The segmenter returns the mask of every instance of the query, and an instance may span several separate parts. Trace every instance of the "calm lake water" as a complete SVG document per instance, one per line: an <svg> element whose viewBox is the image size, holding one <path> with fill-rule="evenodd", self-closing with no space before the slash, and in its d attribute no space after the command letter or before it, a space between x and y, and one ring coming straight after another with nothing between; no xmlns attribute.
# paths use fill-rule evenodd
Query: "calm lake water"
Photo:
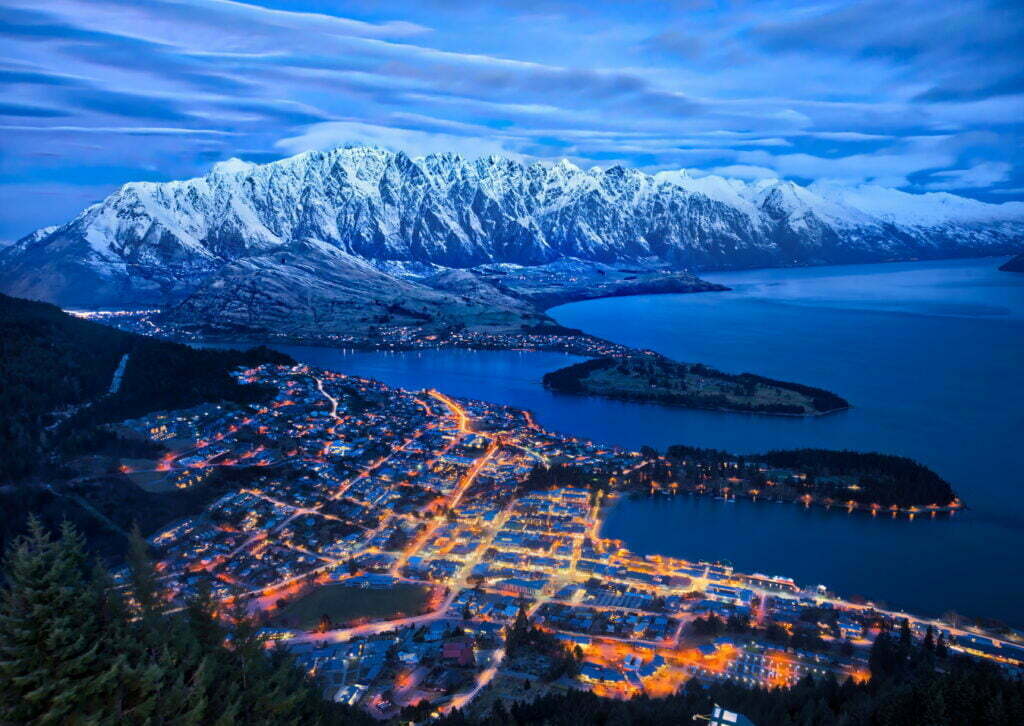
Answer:
<svg viewBox="0 0 1024 726"><path fill-rule="evenodd" d="M923 613L959 612L994 617L1024 627L1024 460L1021 449L1024 419L1021 367L1024 362L1024 275L997 271L1002 260L983 259L707 274L707 278L731 286L731 292L608 299L572 304L551 311L559 322L624 344L657 350L678 360L703 362L730 372L750 372L828 388L850 400L854 409L822 418L804 419L696 411L558 395L545 391L539 382L543 373L578 359L567 355L506 352L347 353L323 348L285 347L296 359L408 388L434 387L452 394L491 400L531 409L547 428L626 446L692 444L744 453L803 446L873 450L910 456L924 462L950 481L971 509L955 517L911 522L765 503L723 503L703 498L623 499L611 513L602 533L625 540L637 552L726 560L740 568L790 576L805 584L823 583L843 594L858 594Z"/></svg>

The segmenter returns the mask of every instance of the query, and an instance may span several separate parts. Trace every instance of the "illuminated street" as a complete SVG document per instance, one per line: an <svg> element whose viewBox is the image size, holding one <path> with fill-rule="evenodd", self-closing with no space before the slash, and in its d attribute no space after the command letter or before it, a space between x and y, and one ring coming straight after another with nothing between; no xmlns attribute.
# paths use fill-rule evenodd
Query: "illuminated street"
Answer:
<svg viewBox="0 0 1024 726"><path fill-rule="evenodd" d="M176 443L172 454L139 469L180 482L182 471L244 470L244 484L213 502L203 516L187 520L151 538L161 555L159 573L181 604L204 582L224 601L241 601L267 623L266 637L287 647L314 673L335 684L338 699L360 704L376 717L394 716L402 707L428 701L438 713L469 706L505 673L544 680L553 672L563 682L607 696L666 695L693 677L769 686L791 685L807 674L867 678L867 646L880 628L897 628L904 619L919 638L929 629L951 648L1013 667L1024 663L1024 651L1012 644L929 620L846 601L821 589L803 589L789 578L739 573L726 565L636 554L599 534L606 509L661 463L634 452L545 432L525 410L454 398L438 391L408 392L364 379L309 368L264 366L237 374L240 381L277 387L275 400L254 410L215 409L177 412L122 424L143 435ZM403 611L397 603L391 616L327 623L306 631L291 622L306 597L324 587L342 588L353 603L377 591L379 599L401 586L420 588L425 598L419 612ZM509 651L508 632L520 614L550 643L542 649Z"/></svg>

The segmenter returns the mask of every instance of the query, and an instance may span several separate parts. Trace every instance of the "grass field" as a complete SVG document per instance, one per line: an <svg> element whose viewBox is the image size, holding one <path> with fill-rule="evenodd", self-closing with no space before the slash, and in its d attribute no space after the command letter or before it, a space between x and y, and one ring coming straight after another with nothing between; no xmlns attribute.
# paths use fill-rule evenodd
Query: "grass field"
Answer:
<svg viewBox="0 0 1024 726"><path fill-rule="evenodd" d="M361 588L340 583L323 586L286 605L273 619L273 624L277 626L309 630L315 628L324 614L328 615L334 627L375 620L386 620L421 613L429 601L431 589L425 586L401 583L385 589Z"/></svg>

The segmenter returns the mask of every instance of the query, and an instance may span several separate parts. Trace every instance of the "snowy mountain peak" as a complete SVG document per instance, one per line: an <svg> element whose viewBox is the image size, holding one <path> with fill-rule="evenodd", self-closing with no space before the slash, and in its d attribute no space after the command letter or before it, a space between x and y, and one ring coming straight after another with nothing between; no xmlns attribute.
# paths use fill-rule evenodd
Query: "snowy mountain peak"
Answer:
<svg viewBox="0 0 1024 726"><path fill-rule="evenodd" d="M0 290L59 300L90 295L109 304L140 300L151 302L183 294L230 262L280 251L331 250L383 270L472 268L483 264L538 265L562 260L688 268L861 261L1013 252L1024 240L1024 203L988 204L943 193L918 195L876 187L803 186L776 178L749 182L682 170L651 173L621 166L582 168L567 160L527 163L495 155L471 160L452 152L416 157L371 146L352 146L325 151L311 151L264 165L233 159L216 164L206 176L177 182L128 184L57 229L38 231L0 252Z"/></svg>
<svg viewBox="0 0 1024 726"><path fill-rule="evenodd" d="M250 171L256 164L233 157L227 160L216 163L211 170L211 176L218 175L224 175L244 173Z"/></svg>

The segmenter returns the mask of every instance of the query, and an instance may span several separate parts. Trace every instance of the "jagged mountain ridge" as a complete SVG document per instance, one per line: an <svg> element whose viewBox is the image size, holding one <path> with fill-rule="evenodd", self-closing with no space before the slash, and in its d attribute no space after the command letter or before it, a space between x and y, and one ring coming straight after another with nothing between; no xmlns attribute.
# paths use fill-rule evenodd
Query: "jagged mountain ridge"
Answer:
<svg viewBox="0 0 1024 726"><path fill-rule="evenodd" d="M1003 271L1018 272L1024 272L1024 253L1022 253L1004 263L999 269Z"/></svg>
<svg viewBox="0 0 1024 726"><path fill-rule="evenodd" d="M1024 203L986 204L944 193L915 195L872 187L852 189L769 180L751 183L679 172L649 174L619 166L583 170L568 162L527 164L495 156L471 160L449 153L417 158L373 147L352 147L325 152L309 152L263 166L236 160L218 163L206 177L163 183L130 183L64 225L34 232L0 253L0 290L68 305L113 307L179 301L215 284L222 272L238 273L236 262L259 258L263 270L281 253L282 259L330 247L334 258L368 262L387 275L417 282L445 271L491 265L540 266L572 259L597 264L687 269L850 262L1012 252L1024 241Z"/></svg>

